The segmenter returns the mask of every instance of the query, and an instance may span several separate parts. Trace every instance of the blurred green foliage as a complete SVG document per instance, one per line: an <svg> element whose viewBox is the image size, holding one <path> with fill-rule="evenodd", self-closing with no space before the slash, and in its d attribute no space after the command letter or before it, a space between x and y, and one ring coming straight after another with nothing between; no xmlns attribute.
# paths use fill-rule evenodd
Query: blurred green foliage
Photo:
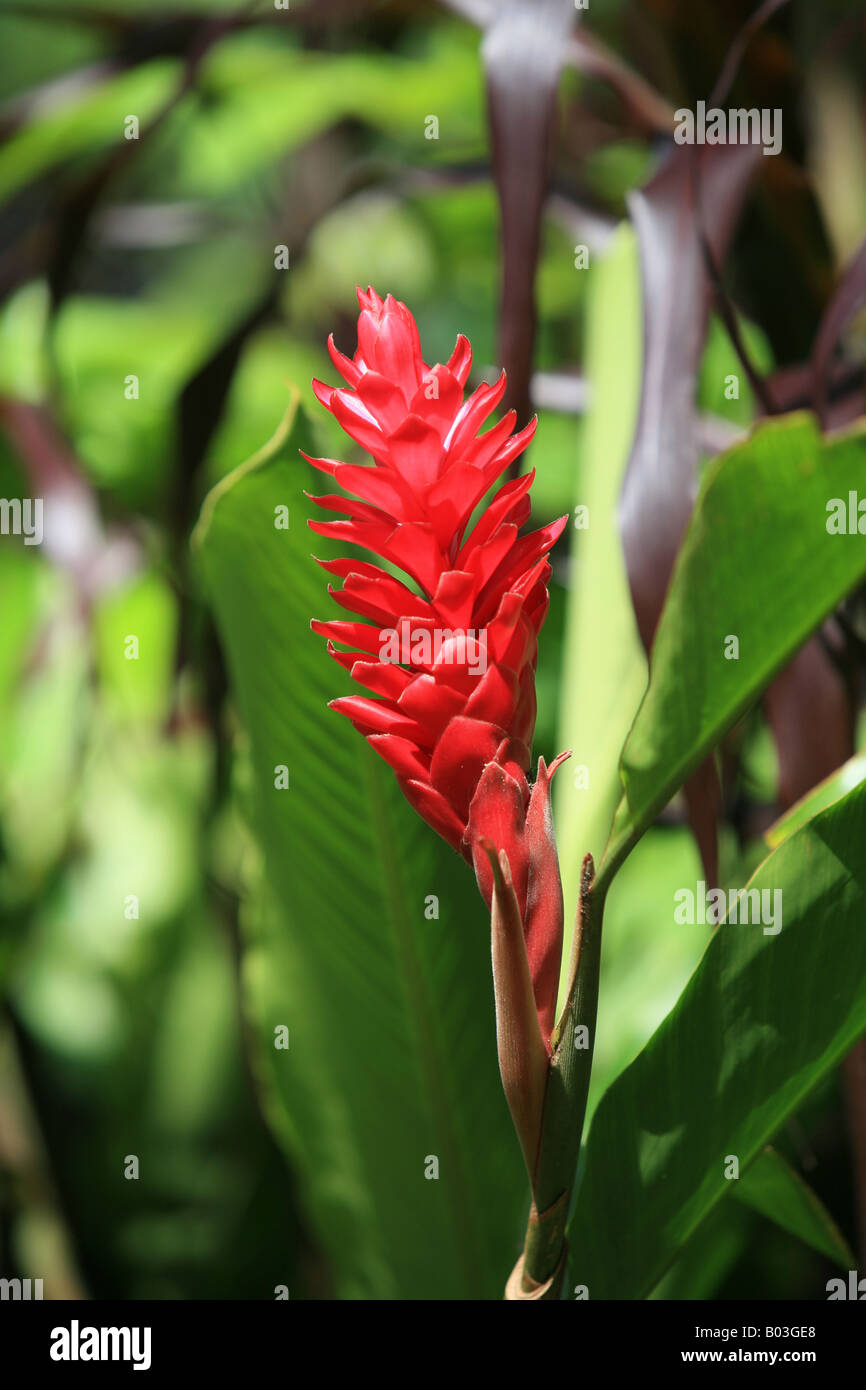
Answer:
<svg viewBox="0 0 866 1390"><path fill-rule="evenodd" d="M45 1275L47 1294L72 1287L92 1297L271 1298L279 1284L296 1296L326 1296L333 1282L274 1116L257 1083L239 982L239 904L261 865L239 806L249 756L187 541L207 490L272 436L293 380L311 405L310 377L329 377L327 333L349 351L356 282L409 301L430 358L445 359L459 330L471 338L479 375L495 366L501 243L476 30L439 7L386 6L315 26L273 16L213 35L194 73L186 62L203 33L171 24L234 14L232 0L184 0L155 24L151 0L113 0L103 10L32 3L0 9L0 87L5 138L0 153L0 397L35 410L57 435L8 428L0 440L0 493L15 498L51 486L74 534L90 536L84 560L0 539L0 977L3 987L0 1131L24 1136L0 1153L0 1272ZM544 405L530 459L538 524L596 496L611 510L616 494L603 470L620 477L640 331L634 265L621 262L623 237L576 272L573 225L553 210L545 219L537 278L537 371L592 376L590 412ZM672 889L698 877L696 853L682 822L652 829L618 880L609 903L593 1105L673 1005L705 942L670 925ZM573 529L557 556L539 667L536 753L555 754L559 732L575 726L604 733L619 672L588 682L604 665L610 623L628 620L602 608L609 582ZM824 1282L822 1259L745 1207L702 1230L671 1278L672 1295L807 1296ZM580 163L581 194L610 230L653 164L652 142L616 125L604 94L598 112L604 136ZM787 1137L789 1158L814 1157L812 1180L841 1223L851 1225L838 1094L828 1084ZM731 408L718 386L737 358L715 321L703 360L700 407L742 427L754 414L748 390ZM755 722L747 768L759 800L771 796L776 774L762 724ZM564 795L567 884L572 884L587 825ZM329 416L310 411L316 450L328 456L345 447ZM773 333L745 323L746 342L762 369L773 363ZM645 672L637 655L617 718L624 734ZM595 647L574 649L573 632L596 604ZM601 30L614 43L627 5L602 7ZM629 339L601 342L607 314L628 325ZM727 870L734 880L752 851L729 842ZM570 591L584 581L582 619L566 615ZM513 1151L490 1160L511 1182ZM275 247L288 247L290 270L274 270ZM137 143L122 137L129 114L141 124ZM455 929L478 929L475 901ZM424 137L429 113L439 117L439 140ZM139 1157L138 1180L123 1176L129 1154Z"/></svg>

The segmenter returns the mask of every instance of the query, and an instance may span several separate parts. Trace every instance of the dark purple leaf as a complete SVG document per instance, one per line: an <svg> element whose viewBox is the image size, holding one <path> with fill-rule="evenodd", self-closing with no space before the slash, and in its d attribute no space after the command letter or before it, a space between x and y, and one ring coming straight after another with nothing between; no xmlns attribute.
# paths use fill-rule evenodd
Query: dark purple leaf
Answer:
<svg viewBox="0 0 866 1390"><path fill-rule="evenodd" d="M754 34L764 26L776 12L788 4L790 0L763 0L742 27L731 45L710 98L708 105L719 106L723 104L732 86L747 48Z"/></svg>
<svg viewBox="0 0 866 1390"><path fill-rule="evenodd" d="M827 379L832 355L840 339L853 319L866 304L866 241L864 241L849 264L822 317L814 343L811 361L815 405L824 425L832 423L828 414Z"/></svg>
<svg viewBox="0 0 866 1390"><path fill-rule="evenodd" d="M825 389L826 403L823 422L826 428L836 429L852 422L866 411L866 376L863 365L842 361L829 364L825 374ZM813 408L815 401L815 379L812 362L778 368L766 380L778 411L784 413L798 409Z"/></svg>
<svg viewBox="0 0 866 1390"><path fill-rule="evenodd" d="M692 510L697 483L699 428L695 399L697 375L706 335L712 288L705 264L698 221L697 196L701 199L702 221L716 265L723 262L759 152L758 146L677 146L644 190L631 196L629 204L638 240L641 267L644 326L644 358L642 392L637 425L620 502L620 522L624 552L638 626L645 648L650 649L678 546Z"/></svg>
<svg viewBox="0 0 866 1390"><path fill-rule="evenodd" d="M848 759L854 753L854 711L845 678L830 659L818 636L809 641L767 690L764 703L776 744L779 763L779 801L782 808L787 808Z"/></svg>
<svg viewBox="0 0 866 1390"><path fill-rule="evenodd" d="M505 0L496 8L481 47L486 72L493 169L501 211L502 271L500 310L500 360L508 375L506 405L517 410L520 424L530 416L530 382L536 322L534 283L539 250L542 211L550 172L558 84L567 38L574 23L575 11L571 0L538 0L532 5L523 0Z"/></svg>
<svg viewBox="0 0 866 1390"><path fill-rule="evenodd" d="M573 35L568 46L567 60L582 74L602 80L618 94L636 130L648 134L670 134L674 118L674 109L653 87L583 25Z"/></svg>
<svg viewBox="0 0 866 1390"><path fill-rule="evenodd" d="M641 261L644 326L643 382L638 420L620 503L620 527L633 604L642 641L649 652L664 600L674 560L694 504L702 428L696 407L697 374L704 345L713 286L707 270L707 248L715 265L722 264L760 151L754 146L677 147L645 188L629 200ZM699 848L707 881L715 885L718 871L716 830L720 793L714 762L708 760L691 776L684 789L691 825Z"/></svg>

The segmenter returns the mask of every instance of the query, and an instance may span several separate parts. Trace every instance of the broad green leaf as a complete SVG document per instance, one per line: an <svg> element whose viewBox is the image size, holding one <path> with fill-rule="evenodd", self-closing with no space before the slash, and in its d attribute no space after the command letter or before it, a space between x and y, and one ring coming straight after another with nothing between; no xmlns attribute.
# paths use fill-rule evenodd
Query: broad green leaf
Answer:
<svg viewBox="0 0 866 1390"><path fill-rule="evenodd" d="M729 1199L718 1204L681 1252L673 1265L649 1296L652 1300L702 1301L716 1297L720 1285L741 1258L747 1243L750 1225L757 1224L744 1205L738 1205Z"/></svg>
<svg viewBox="0 0 866 1390"><path fill-rule="evenodd" d="M591 1298L639 1298L652 1288L687 1239L731 1187L724 1170L729 1157L736 1157L742 1172L821 1078L839 1062L866 1028L866 875L861 854L866 832L866 784L862 784L783 843L759 868L748 888L782 892L782 930L768 935L762 926L721 923L679 1002L632 1065L614 1083L595 1112L570 1237L574 1282L589 1284Z"/></svg>
<svg viewBox="0 0 866 1390"><path fill-rule="evenodd" d="M573 758L560 769L554 783L556 828L566 905L566 931L571 934L579 868L587 850L600 858L622 787L618 772L621 749L646 686L647 662L636 627L617 524L618 501L640 394L641 349L640 294L635 238L625 224L589 272L587 291L587 374L591 393L572 504L587 506L589 526L572 532L572 572L568 591L560 702L561 716L554 748L573 748ZM588 1118L607 1086L633 1057L673 1005L695 965L704 944L700 933L667 930L672 891L681 883L699 875L695 846L687 832L666 830L648 837L612 885L605 907L605 941ZM567 967L570 953L567 940L562 960Z"/></svg>
<svg viewBox="0 0 866 1390"><path fill-rule="evenodd" d="M580 489L572 501L588 509L588 527L572 530L572 578L569 588L562 671L561 720L556 747L573 749L573 757L558 773L554 783L556 825L566 904L575 905L580 866L587 851L599 859L621 791L618 766L622 746L646 685L646 662L636 629L616 521L619 492L630 445L640 390L640 299L634 234L625 226L618 231L610 250L590 271L587 332L588 350L587 373L592 395L582 442Z"/></svg>
<svg viewBox="0 0 866 1390"><path fill-rule="evenodd" d="M265 862L261 894L245 915L247 1003L258 1035L257 1065L272 1125L297 1171L310 1223L328 1253L337 1296L380 1298L498 1297L518 1252L525 1215L524 1176L496 1068L487 917L470 872L404 802L391 773L350 725L325 707L348 683L309 628L310 617L329 612L325 581L311 558L303 489L315 487L311 469L297 456L304 437L296 400L273 444L217 486L206 502L196 538L250 746L248 803ZM289 506L290 529L275 528L275 507ZM276 789L275 769L289 768L289 790ZM280 1027L288 1029L288 1048L276 1047Z"/></svg>
<svg viewBox="0 0 866 1390"><path fill-rule="evenodd" d="M827 1210L808 1184L776 1149L768 1145L732 1187L732 1195L834 1261L845 1269L856 1268L856 1258Z"/></svg>
<svg viewBox="0 0 866 1390"><path fill-rule="evenodd" d="M862 487L866 462L866 427L861 423L844 434L822 440L811 417L799 414L766 423L710 466L678 558L651 655L649 686L622 753L621 774L625 788L600 873L606 882L633 843L682 783L836 604L866 576L866 544L862 535L828 533L828 503Z"/></svg>

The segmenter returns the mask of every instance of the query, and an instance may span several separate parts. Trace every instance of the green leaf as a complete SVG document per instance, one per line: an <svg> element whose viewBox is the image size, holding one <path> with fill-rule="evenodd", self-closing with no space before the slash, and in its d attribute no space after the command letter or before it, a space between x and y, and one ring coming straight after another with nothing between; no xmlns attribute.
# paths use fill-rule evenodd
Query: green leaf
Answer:
<svg viewBox="0 0 866 1390"><path fill-rule="evenodd" d="M579 474L570 501L588 506L589 527L572 531L574 578L568 589L560 702L561 717L553 748L572 748L575 756L559 770L554 782L555 818L570 937L580 864L587 850L599 861L622 788L619 772L620 752L646 687L647 662L636 627L617 525L617 507L640 395L641 359L640 288L634 232L624 224L588 273L586 340L590 402L582 443ZM605 934L599 1000L599 1018L587 1117L611 1081L633 1057L673 1005L698 960L703 943L696 935L664 931L672 890L700 872L692 835L667 829L648 835L612 886L605 905ZM567 980L569 940L563 953L563 988Z"/></svg>
<svg viewBox="0 0 866 1390"><path fill-rule="evenodd" d="M43 108L8 139L0 153L0 198L7 199L20 187L34 180L65 159L121 143L124 138L124 123L129 114L135 114L143 128L172 94L182 71L180 61L159 59L93 84L70 84L71 94L67 100L44 103Z"/></svg>
<svg viewBox="0 0 866 1390"><path fill-rule="evenodd" d="M261 1124L244 1063L232 939L223 915L224 897L206 894L203 823L211 793L211 750L199 727L172 731L171 737L102 720L89 722L87 751L76 782L73 829L75 848L34 900L11 971L9 995L26 1056L28 1084L89 1296L96 1298L273 1298L277 1282L300 1292L298 1224L284 1162ZM123 1181L124 1156L134 1152L141 1162L138 1181ZM45 1296L69 1297L52 1285L48 1266ZM140 898L137 911L127 911L130 892Z"/></svg>
<svg viewBox="0 0 866 1390"><path fill-rule="evenodd" d="M615 517L623 472L628 457L640 391L641 352L639 279L634 235L630 228L620 228L609 251L591 270L586 337L589 345L587 372L592 394L583 441L579 491L572 501L588 508L588 527L571 531L576 577L568 592L560 706L562 713L556 747L573 749L573 759L560 770L554 783L556 823L566 902L576 903L580 866L587 851L599 861L621 791L618 767L622 746L646 685L646 661L636 628ZM569 951L562 953L567 967Z"/></svg>
<svg viewBox="0 0 866 1390"><path fill-rule="evenodd" d="M175 442L177 399L189 379L218 344L226 328L222 314L209 306L168 304L146 296L133 299L74 296L63 305L57 320L52 349L63 391L66 427L88 474L98 485L140 505L144 499L161 496L171 464ZM139 398L128 400L124 392L129 374L138 376Z"/></svg>
<svg viewBox="0 0 866 1390"><path fill-rule="evenodd" d="M731 1187L724 1170L729 1156L737 1156L741 1172L866 1029L866 931L864 925L866 790L865 782L789 838L760 867L748 887L782 891L783 925L778 935L765 934L763 927L721 923L679 1002L638 1057L607 1091L594 1116L570 1234L573 1283L587 1284L592 1298L640 1298L651 1290L686 1241Z"/></svg>
<svg viewBox="0 0 866 1390"><path fill-rule="evenodd" d="M260 900L245 918L247 999L258 1037L257 1069L266 1092L268 1115L298 1174L308 1216L330 1259L338 1297L400 1298L499 1297L516 1255L525 1214L525 1179L497 1071L487 915L467 867L405 804L391 772L353 728L325 706L348 685L308 623L330 607L324 579L311 558L303 489L315 486L312 472L297 454L307 444L296 399L272 444L216 487L207 500L196 536L250 747L249 804L265 862ZM275 528L275 507L289 506L290 529ZM275 789L275 767L289 767L289 790ZM289 1029L289 1048L275 1047L276 1029Z"/></svg>
<svg viewBox="0 0 866 1390"><path fill-rule="evenodd" d="M731 1188L733 1196L831 1259L844 1269L856 1268L856 1258L831 1216L811 1188L780 1153L768 1145Z"/></svg>
<svg viewBox="0 0 866 1390"><path fill-rule="evenodd" d="M862 482L866 450L866 427L862 422L845 434L822 440L811 417L799 414L762 424L752 437L710 465L677 562L651 655L649 686L623 750L621 773L625 789L599 876L606 883L636 840L690 774L835 605L866 575L866 548L860 535L828 534L828 502L844 498ZM738 658L725 657L726 645L733 636L739 641Z"/></svg>
<svg viewBox="0 0 866 1390"><path fill-rule="evenodd" d="M0 739L0 811L3 821L4 872L0 877L0 899L8 888L16 900L38 892L40 884L65 849L74 812L75 791L79 781L83 738L91 712L87 643L83 640L81 619L68 597L69 585L66 577L30 559L21 562L36 570L36 582L29 580L21 589L32 625L24 650L29 653L38 641L38 661L31 657L18 672L4 716L4 734ZM17 622L11 625L13 640Z"/></svg>
<svg viewBox="0 0 866 1390"><path fill-rule="evenodd" d="M599 1102L619 1073L631 1062L676 1003L703 953L709 930L670 928L673 896L680 886L702 878L701 864L694 838L687 827L652 827L619 872L606 899L598 1016L586 1126Z"/></svg>
<svg viewBox="0 0 866 1390"><path fill-rule="evenodd" d="M186 131L175 179L184 196L217 195L233 189L241 176L249 179L299 145L348 117L375 127L413 158L436 159L441 147L424 134L427 113L437 113L449 159L468 158L481 152L483 137L483 88L474 36L457 25L413 57L366 52L324 53L305 48L292 49L252 35L231 36L213 49L204 64L200 82L209 99Z"/></svg>
<svg viewBox="0 0 866 1390"><path fill-rule="evenodd" d="M131 582L97 598L94 607L93 628L102 696L112 715L119 720L154 722L168 717L172 693L173 663L177 623L176 601L168 585L160 575L152 571L136 575ZM136 638L135 656L131 656L130 635Z"/></svg>
<svg viewBox="0 0 866 1390"><path fill-rule="evenodd" d="M747 1244L750 1225L754 1220L743 1205L736 1206L730 1198L719 1203L680 1253L675 1262L649 1296L653 1300L701 1301L717 1297L719 1288L742 1257Z"/></svg>

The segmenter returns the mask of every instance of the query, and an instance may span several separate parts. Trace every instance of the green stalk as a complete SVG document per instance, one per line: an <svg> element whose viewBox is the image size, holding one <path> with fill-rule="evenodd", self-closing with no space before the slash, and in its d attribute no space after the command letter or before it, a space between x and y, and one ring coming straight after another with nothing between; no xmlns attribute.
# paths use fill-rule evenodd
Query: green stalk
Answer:
<svg viewBox="0 0 866 1390"><path fill-rule="evenodd" d="M509 1299L557 1299L561 1293L567 1258L566 1227L582 1137L591 1072L597 1014L603 907L606 885L596 881L592 855L587 855L583 862L566 1003L554 1036L544 1104L541 1134L533 1184L533 1199L523 1253L506 1290Z"/></svg>

